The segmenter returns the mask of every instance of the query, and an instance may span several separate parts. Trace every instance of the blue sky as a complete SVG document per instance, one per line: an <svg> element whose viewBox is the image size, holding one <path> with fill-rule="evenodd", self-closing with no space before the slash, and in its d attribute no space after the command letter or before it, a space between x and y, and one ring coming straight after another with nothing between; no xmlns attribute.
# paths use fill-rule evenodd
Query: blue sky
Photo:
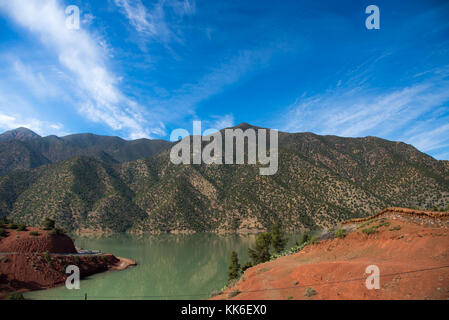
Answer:
<svg viewBox="0 0 449 320"><path fill-rule="evenodd" d="M352 137L374 136L407 142L438 159L449 159L449 3L442 1L304 1L124 0L86 1L78 0L0 0L0 131L26 126L42 135L87 132L120 136L128 139L144 137L167 139L174 128L192 129L192 120L202 120L206 128L222 128L244 122L291 132L310 131L319 134L330 134ZM365 26L365 8L373 3L380 8L380 30L367 30ZM69 30L65 25L67 5L77 5L81 12L80 30Z"/></svg>

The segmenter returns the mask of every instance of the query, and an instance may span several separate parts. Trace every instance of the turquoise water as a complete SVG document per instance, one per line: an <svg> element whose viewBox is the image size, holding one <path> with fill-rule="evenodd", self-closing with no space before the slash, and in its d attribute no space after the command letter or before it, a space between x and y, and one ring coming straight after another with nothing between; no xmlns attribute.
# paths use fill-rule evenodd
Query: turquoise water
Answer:
<svg viewBox="0 0 449 320"><path fill-rule="evenodd" d="M112 253L117 256L133 259L138 262L138 266L122 271L106 272L81 280L81 290L69 290L64 287L27 293L24 297L32 299L83 299L86 292L89 299L207 299L212 291L222 289L226 283L226 273L229 262L230 253L234 250L238 253L242 265L248 260L247 253L247 248L255 243L255 235L242 236L234 235L221 236L213 234L138 236L120 234L112 236L104 236L93 238L79 237L75 238L75 246L93 250L97 249L107 253ZM293 242L295 237L290 237Z"/></svg>

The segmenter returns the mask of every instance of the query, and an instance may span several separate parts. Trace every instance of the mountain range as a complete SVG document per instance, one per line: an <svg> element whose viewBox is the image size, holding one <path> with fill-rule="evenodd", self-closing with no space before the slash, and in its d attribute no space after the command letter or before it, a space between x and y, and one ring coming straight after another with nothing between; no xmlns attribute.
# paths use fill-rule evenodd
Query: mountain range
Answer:
<svg viewBox="0 0 449 320"><path fill-rule="evenodd" d="M340 221L369 215L385 207L398 206L423 208L442 207L449 204L449 161L439 161L407 144L374 137L350 138L317 135L312 133L279 133L279 170L272 176L259 176L259 165L173 165L170 160L170 141L144 139L129 141L116 137L81 134L59 137L54 136L42 137L24 127L0 134L0 215L31 225L37 225L45 217L53 217L59 226L69 231L84 234L94 232L176 233L207 232L229 233L234 232L245 233L265 230L278 219L288 231L331 227ZM259 128L243 123L238 128Z"/></svg>
<svg viewBox="0 0 449 320"><path fill-rule="evenodd" d="M71 158L75 156L84 155L96 158L109 163L117 163L135 160L151 156L170 146L170 142L163 140L137 139L139 140L128 141L118 137L94 135L89 133L68 135L64 137L51 136L43 137L26 128L18 128L14 130L8 131L0 135L0 176L15 170L35 168L39 166Z"/></svg>

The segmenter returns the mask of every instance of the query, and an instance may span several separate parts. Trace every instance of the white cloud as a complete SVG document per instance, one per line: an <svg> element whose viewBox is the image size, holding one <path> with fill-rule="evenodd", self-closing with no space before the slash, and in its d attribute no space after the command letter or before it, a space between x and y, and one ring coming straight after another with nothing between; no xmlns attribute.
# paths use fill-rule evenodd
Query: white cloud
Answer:
<svg viewBox="0 0 449 320"><path fill-rule="evenodd" d="M58 0L16 0L14 1L0 1L0 10L5 12L18 24L27 29L38 37L43 44L52 49L57 56L60 64L69 71L72 77L80 98L85 100L84 106L78 111L84 116L93 121L105 124L114 130L126 131L130 137L149 137L152 130L146 128L148 116L141 107L123 94L118 87L118 78L107 69L107 54L101 41L97 39L85 29L75 30L70 30L65 27L65 17L64 9ZM155 130L163 130L158 126Z"/></svg>
<svg viewBox="0 0 449 320"><path fill-rule="evenodd" d="M189 110L193 113L194 108L198 103L207 99L212 96L221 92L227 87L237 82L248 73L262 67L269 62L275 49L271 47L267 49L242 50L232 57L225 59L214 67L209 69L209 72L195 82L184 84L180 89L172 91L173 95L162 104L180 110Z"/></svg>
<svg viewBox="0 0 449 320"><path fill-rule="evenodd" d="M354 137L373 135L393 140L399 140L412 144L419 149L425 152L437 151L449 146L449 115L447 107L449 100L449 81L443 76L432 77L410 86L382 92L362 86L358 87L338 86L324 93L300 98L293 104L287 108L286 112L276 124L284 131L291 132L310 131L319 134L327 134Z"/></svg>
<svg viewBox="0 0 449 320"><path fill-rule="evenodd" d="M154 24L149 21L149 15L145 7L140 0L133 1L125 0L114 0L116 5L117 6L123 9L122 11L135 29L140 32L147 32L152 34L156 34L156 28Z"/></svg>
<svg viewBox="0 0 449 320"><path fill-rule="evenodd" d="M142 33L147 37L153 38L165 43L175 40L180 42L180 40L167 21L167 9L170 8L175 16L182 17L186 15L192 15L195 11L195 2L187 0L182 1L176 0L158 0L152 7L148 9L143 4L141 0L114 0L115 5L120 8L122 13L126 16L130 23L138 32Z"/></svg>
<svg viewBox="0 0 449 320"><path fill-rule="evenodd" d="M235 122L233 114L226 114L224 115L215 115L211 116L211 120L209 120L205 121L205 126L207 126L207 128L202 128L205 129L213 129L220 130L226 128L233 127Z"/></svg>
<svg viewBox="0 0 449 320"><path fill-rule="evenodd" d="M20 60L16 59L12 63L14 71L19 80L24 84L37 96L44 97L51 96L55 96L60 93L58 87L54 86L52 82L48 81L45 76L41 71L35 71L28 65L23 64Z"/></svg>
<svg viewBox="0 0 449 320"><path fill-rule="evenodd" d="M65 135L66 133L63 129L63 125L59 123L52 123L33 118L23 118L19 115L15 115L0 113L0 132L15 129L19 127L25 127L33 131L42 136L46 135L51 134Z"/></svg>

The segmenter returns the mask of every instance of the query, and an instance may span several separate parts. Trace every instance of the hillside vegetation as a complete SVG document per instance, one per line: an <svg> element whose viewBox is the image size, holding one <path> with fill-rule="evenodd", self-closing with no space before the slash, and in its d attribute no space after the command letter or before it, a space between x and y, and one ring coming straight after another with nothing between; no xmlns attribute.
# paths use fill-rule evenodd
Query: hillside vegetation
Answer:
<svg viewBox="0 0 449 320"><path fill-rule="evenodd" d="M274 221L279 221L290 231L330 226L340 221L367 216L385 207L400 206L423 208L444 207L449 204L449 167L445 161L438 161L407 144L389 141L373 137L359 138L344 138L332 136L320 136L310 133L279 133L279 171L273 176L259 176L259 165L173 165L169 159L169 148L149 157L122 163L104 161L99 158L84 155L45 165L30 170L13 172L0 178L0 215L5 215L32 225L37 223L47 216L55 219L66 230L84 232L96 231L115 232L197 232L202 231L225 232L255 232L269 229Z"/></svg>

